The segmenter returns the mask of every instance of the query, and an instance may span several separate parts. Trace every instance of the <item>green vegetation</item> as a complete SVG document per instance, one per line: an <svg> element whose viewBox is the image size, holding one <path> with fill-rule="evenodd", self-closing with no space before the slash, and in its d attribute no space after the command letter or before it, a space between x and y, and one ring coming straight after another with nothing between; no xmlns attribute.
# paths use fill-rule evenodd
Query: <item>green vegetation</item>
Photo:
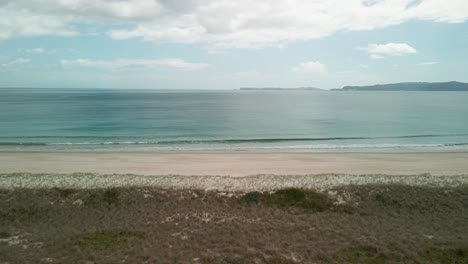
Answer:
<svg viewBox="0 0 468 264"><path fill-rule="evenodd" d="M247 258L240 256L231 256L227 257L225 257L216 260L210 263L215 264L253 264L257 263L272 264L290 264L295 263L295 262L281 258L271 258L265 259L260 262L258 261L260 260L255 260Z"/></svg>
<svg viewBox="0 0 468 264"><path fill-rule="evenodd" d="M362 264L382 264L386 263L391 260L395 261L395 259L389 259L382 255L378 253L377 249L372 247L362 247L364 248L348 249L341 252L336 258L339 263Z"/></svg>
<svg viewBox="0 0 468 264"><path fill-rule="evenodd" d="M78 189L74 192L54 189L32 189L0 190L0 262L17 263L46 263L82 263L86 261L97 263L181 263L255 264L328 263L424 263L433 264L456 263L468 263L468 185L456 187L420 187L388 184L384 185L348 186L338 187L323 193L312 190L291 188L270 192L250 192L240 197L219 191L184 190L156 188ZM66 198L60 196L63 191Z"/></svg>
<svg viewBox="0 0 468 264"><path fill-rule="evenodd" d="M10 208L6 210L2 211L0 211L0 221L12 222L15 221L24 221L33 220L39 217L43 211L37 207L33 206L22 206L20 207Z"/></svg>
<svg viewBox="0 0 468 264"><path fill-rule="evenodd" d="M117 205L119 201L119 193L117 189L115 188L111 188L106 190L105 191L103 195L103 200L109 205Z"/></svg>
<svg viewBox="0 0 468 264"><path fill-rule="evenodd" d="M249 205L255 204L256 205L260 204L262 199L263 195L261 192L255 191L253 192L249 192L247 193L241 198L242 202L243 202Z"/></svg>
<svg viewBox="0 0 468 264"><path fill-rule="evenodd" d="M85 198L84 203L85 205L93 207L97 206L99 201L99 196L95 193L89 193L89 195Z"/></svg>
<svg viewBox="0 0 468 264"><path fill-rule="evenodd" d="M53 190L58 193L60 197L65 198L69 197L71 195L76 192L76 190L67 188L62 188L54 187Z"/></svg>
<svg viewBox="0 0 468 264"><path fill-rule="evenodd" d="M401 205L399 201L398 201L393 197L387 194L383 193L379 193L375 195L375 200L385 206L400 207Z"/></svg>
<svg viewBox="0 0 468 264"><path fill-rule="evenodd" d="M293 188L279 190L271 194L265 196L265 203L268 205L283 208L295 207L315 212L322 212L331 209L333 206L332 200L326 195L312 190L304 190Z"/></svg>
<svg viewBox="0 0 468 264"><path fill-rule="evenodd" d="M10 237L11 235L7 232L0 232L0 239L5 239Z"/></svg>
<svg viewBox="0 0 468 264"><path fill-rule="evenodd" d="M272 193L249 192L242 196L240 200L243 203L249 205L258 205L263 204L267 206L287 209L288 208L297 208L312 212L321 212L329 210L338 211L336 212L352 213L353 211L351 207L347 205L335 205L332 198L325 194L311 190L306 190L294 188L284 189L278 190Z"/></svg>
<svg viewBox="0 0 468 264"><path fill-rule="evenodd" d="M426 251L426 253L425 258L430 261L442 264L459 264L468 263L468 247L459 247L461 248L443 249L433 248Z"/></svg>
<svg viewBox="0 0 468 264"><path fill-rule="evenodd" d="M109 188L111 189L107 189L102 192L102 190L92 192L85 198L84 203L88 206L96 207L100 205L103 201L106 205L118 205L119 203L119 192L117 188Z"/></svg>
<svg viewBox="0 0 468 264"><path fill-rule="evenodd" d="M117 247L132 239L143 239L145 236L143 232L131 231L119 231L114 230L110 231L104 231L83 235L78 238L78 244L80 249L87 250L101 250L112 249Z"/></svg>

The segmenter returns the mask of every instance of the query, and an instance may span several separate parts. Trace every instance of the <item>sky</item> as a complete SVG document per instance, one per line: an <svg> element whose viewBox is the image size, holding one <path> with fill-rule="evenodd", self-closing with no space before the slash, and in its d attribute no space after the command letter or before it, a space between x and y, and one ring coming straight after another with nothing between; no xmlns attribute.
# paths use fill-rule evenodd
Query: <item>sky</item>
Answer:
<svg viewBox="0 0 468 264"><path fill-rule="evenodd" d="M299 87L340 88L345 85L366 85L415 81L432 82L455 81L468 82L468 0L213 0L0 0L0 87L85 88L180 89L236 89L240 87Z"/></svg>

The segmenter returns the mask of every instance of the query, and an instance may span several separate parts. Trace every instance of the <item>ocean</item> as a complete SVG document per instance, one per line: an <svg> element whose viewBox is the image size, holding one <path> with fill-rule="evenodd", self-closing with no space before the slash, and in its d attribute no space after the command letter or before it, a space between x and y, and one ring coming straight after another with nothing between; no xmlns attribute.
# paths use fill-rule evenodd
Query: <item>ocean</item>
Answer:
<svg viewBox="0 0 468 264"><path fill-rule="evenodd" d="M0 89L0 151L133 151L138 152L193 151L391 151L395 152L418 151L468 151L468 92L414 92L276 91L142 90L88 89Z"/></svg>

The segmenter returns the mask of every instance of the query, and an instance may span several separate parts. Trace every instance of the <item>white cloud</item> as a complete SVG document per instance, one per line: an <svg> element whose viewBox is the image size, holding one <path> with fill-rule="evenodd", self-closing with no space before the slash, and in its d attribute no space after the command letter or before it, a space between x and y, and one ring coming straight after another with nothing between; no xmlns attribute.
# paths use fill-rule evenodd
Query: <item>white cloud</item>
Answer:
<svg viewBox="0 0 468 264"><path fill-rule="evenodd" d="M405 43L389 43L385 44L370 44L366 47L358 47L358 49L364 50L370 54L370 58L373 59L382 59L386 57L393 56L400 56L404 55L417 53L417 50L409 45Z"/></svg>
<svg viewBox="0 0 468 264"><path fill-rule="evenodd" d="M38 14L24 9L20 10L2 7L0 3L0 40L3 40L18 37L51 35L70 36L78 35L78 32L69 29L67 22L68 19L62 17L51 15Z"/></svg>
<svg viewBox="0 0 468 264"><path fill-rule="evenodd" d="M53 35L72 35L77 33L72 26L78 23L98 23L110 26L108 34L111 38L118 39L138 38L153 42L204 43L211 47L257 48L268 46L282 46L292 42L316 39L328 36L340 31L371 30L399 24L414 20L424 20L451 23L459 23L468 20L468 0L427 0L423 1L407 0L394 0L390 1L376 0L262 0L258 1L244 0L128 0L5 0L0 2L0 39L4 39L22 36Z"/></svg>
<svg viewBox="0 0 468 264"><path fill-rule="evenodd" d="M110 30L109 37L116 39L141 38L146 41L161 42L206 43L213 47L254 48L268 46L281 46L292 42L316 39L328 36L338 31L371 30L403 23L412 20L428 20L453 23L468 20L468 1L462 0L447 1L439 0L428 0L415 5L413 0L371 1L363 1L323 0L315 1L301 0L289 1L285 0L257 1L240 0L234 2L227 0L209 1L186 1L191 4L184 10L172 10L170 5L167 9L173 11L169 15L139 24L131 29Z"/></svg>
<svg viewBox="0 0 468 264"><path fill-rule="evenodd" d="M327 71L326 66L318 61L309 61L300 64L292 69L292 71L296 72L305 73L326 73Z"/></svg>
<svg viewBox="0 0 468 264"><path fill-rule="evenodd" d="M422 66L432 66L438 64L438 62L433 61L429 61L427 62L422 62L417 64L417 65Z"/></svg>
<svg viewBox="0 0 468 264"><path fill-rule="evenodd" d="M21 49L16 50L21 53L36 53L38 54L43 53L46 51L42 48L34 48L30 49L26 49L23 50Z"/></svg>
<svg viewBox="0 0 468 264"><path fill-rule="evenodd" d="M156 0L5 0L3 3L4 9L15 10L27 10L37 14L45 14L57 17L69 18L75 21L97 21L109 23L119 23L127 21L134 22L148 20L152 19L160 14L164 9L161 3ZM0 3L1 8L2 3Z"/></svg>
<svg viewBox="0 0 468 264"><path fill-rule="evenodd" d="M183 60L179 59L164 59L154 60L132 59L108 60L101 60L79 59L74 60L61 60L60 64L65 67L79 66L80 67L105 68L109 69L130 68L154 68L158 67L169 68L184 70L200 70L205 68L209 66L208 64L200 63L195 63L187 62Z"/></svg>
<svg viewBox="0 0 468 264"><path fill-rule="evenodd" d="M29 59L21 58L16 58L18 59L11 60L11 61L0 64L1 68L9 68L29 63L30 61Z"/></svg>

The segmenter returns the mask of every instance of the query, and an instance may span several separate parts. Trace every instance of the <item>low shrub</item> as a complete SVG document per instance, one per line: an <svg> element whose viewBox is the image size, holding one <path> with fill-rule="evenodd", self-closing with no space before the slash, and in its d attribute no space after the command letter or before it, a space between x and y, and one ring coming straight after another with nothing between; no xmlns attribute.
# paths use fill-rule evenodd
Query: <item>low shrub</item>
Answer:
<svg viewBox="0 0 468 264"><path fill-rule="evenodd" d="M115 188L111 188L106 190L105 191L103 195L103 200L109 205L117 205L119 201L119 193L117 189Z"/></svg>
<svg viewBox="0 0 468 264"><path fill-rule="evenodd" d="M263 194L257 191L253 191L255 192L249 192L242 196L241 200L245 203L249 205L255 204L256 205L260 204L263 196Z"/></svg>
<svg viewBox="0 0 468 264"><path fill-rule="evenodd" d="M265 201L267 205L283 208L293 207L300 208L315 212L322 212L329 209L333 208L333 203L331 199L326 195L312 190L305 190L294 188L285 189L279 190L271 194L265 196Z"/></svg>
<svg viewBox="0 0 468 264"><path fill-rule="evenodd" d="M53 190L62 198L66 198L70 196L71 195L76 192L76 190L67 188L62 188L54 187Z"/></svg>
<svg viewBox="0 0 468 264"><path fill-rule="evenodd" d="M88 234L82 235L77 238L80 249L87 250L101 250L112 249L119 246L125 242L134 239L143 239L145 236L143 232L134 231L118 230L111 230L109 231L104 231Z"/></svg>

